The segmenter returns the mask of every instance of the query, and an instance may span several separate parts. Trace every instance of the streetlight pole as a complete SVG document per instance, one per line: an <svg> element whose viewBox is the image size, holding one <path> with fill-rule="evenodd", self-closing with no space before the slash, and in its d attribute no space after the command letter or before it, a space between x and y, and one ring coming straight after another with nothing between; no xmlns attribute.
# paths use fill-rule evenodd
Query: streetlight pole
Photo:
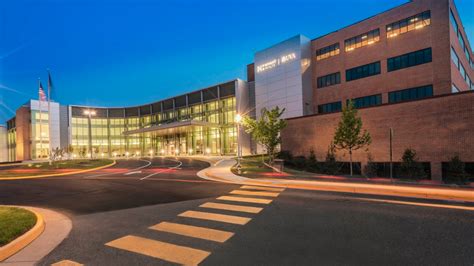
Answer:
<svg viewBox="0 0 474 266"><path fill-rule="evenodd" d="M390 179L393 184L393 143L392 145L393 139L393 128L390 128Z"/></svg>
<svg viewBox="0 0 474 266"><path fill-rule="evenodd" d="M88 116L88 127L89 141L89 145L90 159L94 158L93 157L92 144L92 132L91 121L91 117L96 115L96 112L93 110L86 110L85 109L84 114Z"/></svg>
<svg viewBox="0 0 474 266"><path fill-rule="evenodd" d="M239 114L237 114L235 118L235 122L237 123L237 168L238 174L241 174L241 150L240 131L240 125L242 118L243 117Z"/></svg>

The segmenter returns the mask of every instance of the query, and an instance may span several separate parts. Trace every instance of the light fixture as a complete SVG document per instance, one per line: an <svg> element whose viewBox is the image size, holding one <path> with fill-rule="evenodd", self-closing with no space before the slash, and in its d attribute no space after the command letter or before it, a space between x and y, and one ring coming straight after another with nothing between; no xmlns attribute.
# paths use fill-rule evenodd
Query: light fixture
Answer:
<svg viewBox="0 0 474 266"><path fill-rule="evenodd" d="M211 151L211 149L210 148L206 148L206 152L208 155Z"/></svg>
<svg viewBox="0 0 474 266"><path fill-rule="evenodd" d="M92 116L96 115L96 111L92 110L84 110L84 112L82 112L86 115L90 115Z"/></svg>
<svg viewBox="0 0 474 266"><path fill-rule="evenodd" d="M179 154L179 149L175 149L175 154Z"/></svg>
<svg viewBox="0 0 474 266"><path fill-rule="evenodd" d="M240 114L236 114L235 118L235 122L238 123L240 123L242 119L242 116Z"/></svg>
<svg viewBox="0 0 474 266"><path fill-rule="evenodd" d="M189 153L192 153L193 151L193 149L191 147L189 150Z"/></svg>
<svg viewBox="0 0 474 266"><path fill-rule="evenodd" d="M113 152L113 156L116 157L117 155L117 153L115 152Z"/></svg>
<svg viewBox="0 0 474 266"><path fill-rule="evenodd" d="M165 150L163 149L161 149L160 153L163 154L165 153Z"/></svg>
<svg viewBox="0 0 474 266"><path fill-rule="evenodd" d="M101 153L101 157L104 157L104 153Z"/></svg>

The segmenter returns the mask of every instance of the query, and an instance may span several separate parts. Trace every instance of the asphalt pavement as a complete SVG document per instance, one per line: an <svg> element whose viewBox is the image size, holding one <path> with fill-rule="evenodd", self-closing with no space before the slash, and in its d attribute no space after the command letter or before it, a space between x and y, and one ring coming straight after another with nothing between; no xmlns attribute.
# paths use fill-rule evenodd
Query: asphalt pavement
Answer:
<svg viewBox="0 0 474 266"><path fill-rule="evenodd" d="M80 175L32 180L8 181L0 182L0 204L22 204L56 209L69 215L73 222L73 228L69 236L52 252L41 261L40 265L48 265L67 260L87 265L165 265L188 264L217 265L474 265L474 211L448 208L451 203L438 201L433 203L448 204L447 208L431 207L424 204L434 201L424 201L337 193L225 184L199 179L195 173L209 164L191 158L147 158L139 160L120 161L112 168ZM411 204L393 204L390 200L404 201Z"/></svg>

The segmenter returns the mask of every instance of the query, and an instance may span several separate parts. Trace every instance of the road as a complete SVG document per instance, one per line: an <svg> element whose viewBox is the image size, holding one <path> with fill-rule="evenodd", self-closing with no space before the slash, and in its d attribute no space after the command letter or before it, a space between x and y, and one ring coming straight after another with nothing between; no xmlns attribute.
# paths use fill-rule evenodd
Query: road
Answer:
<svg viewBox="0 0 474 266"><path fill-rule="evenodd" d="M68 237L50 254L41 261L40 265L48 265L65 259L88 265L166 265L185 264L220 265L444 265L474 265L474 211L457 209L395 204L379 201L387 198L336 193L233 185L207 181L198 178L195 173L209 164L194 159L176 158L155 158L151 159L121 161L110 169L79 175L32 180L8 181L0 183L0 204L24 204L55 209L67 214L73 220L73 229ZM388 198L417 204L420 200ZM429 203L448 204L452 203L428 201Z"/></svg>

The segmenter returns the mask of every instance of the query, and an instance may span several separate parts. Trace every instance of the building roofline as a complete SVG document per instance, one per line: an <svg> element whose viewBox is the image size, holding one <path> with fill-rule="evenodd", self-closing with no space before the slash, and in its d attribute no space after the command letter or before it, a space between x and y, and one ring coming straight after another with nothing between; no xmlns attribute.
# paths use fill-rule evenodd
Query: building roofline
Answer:
<svg viewBox="0 0 474 266"><path fill-rule="evenodd" d="M224 84L232 82L241 81L245 81L239 78L233 78L235 79L228 80L226 81L213 84L200 89L198 89L188 92L174 96L147 103L138 105L126 106L119 106L109 107L99 106L83 105L79 105L71 104L66 106L68 106L72 107L91 108L112 109L138 108L144 106L151 105L160 102L176 98L177 97L183 96L197 92L202 91L206 89L218 86Z"/></svg>
<svg viewBox="0 0 474 266"><path fill-rule="evenodd" d="M313 39L310 40L313 41L314 41L322 38L332 34L348 28L352 26L356 25L360 23L378 16L393 10L400 7L404 6L413 2L413 0L409 0L409 1L405 3L394 7L379 13L374 15L358 21L349 25L343 27L336 30L323 35L317 37Z"/></svg>

